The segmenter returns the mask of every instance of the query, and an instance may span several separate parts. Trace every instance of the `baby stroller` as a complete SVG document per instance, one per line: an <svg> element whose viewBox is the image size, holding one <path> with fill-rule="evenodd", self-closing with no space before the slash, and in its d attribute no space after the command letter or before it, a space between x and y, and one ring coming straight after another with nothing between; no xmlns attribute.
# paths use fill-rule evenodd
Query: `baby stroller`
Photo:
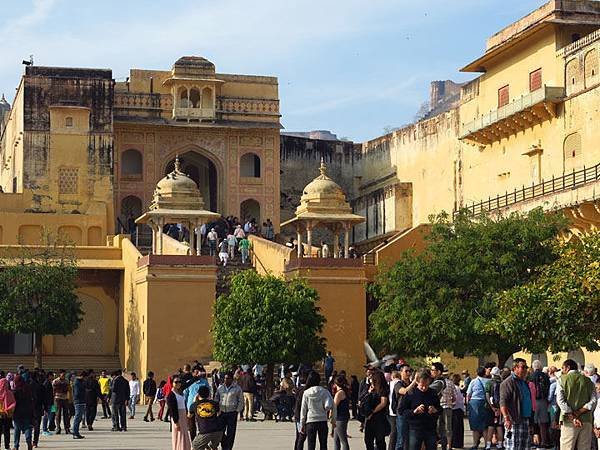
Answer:
<svg viewBox="0 0 600 450"><path fill-rule="evenodd" d="M287 395L286 391L280 390L279 391L275 391L274 395L270 399L274 404L277 410L277 421L285 421L287 420L292 421L293 415L294 398L288 395Z"/></svg>
<svg viewBox="0 0 600 450"><path fill-rule="evenodd" d="M261 408L263 413L263 417L262 421L269 420L273 417L277 423L278 419L278 410L277 406L274 401L265 399L260 399Z"/></svg>

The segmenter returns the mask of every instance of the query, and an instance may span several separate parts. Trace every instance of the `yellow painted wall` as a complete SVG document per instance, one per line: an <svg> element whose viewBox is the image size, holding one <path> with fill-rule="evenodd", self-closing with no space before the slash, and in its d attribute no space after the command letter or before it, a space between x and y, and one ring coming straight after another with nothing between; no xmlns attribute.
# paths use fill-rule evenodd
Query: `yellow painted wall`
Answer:
<svg viewBox="0 0 600 450"><path fill-rule="evenodd" d="M336 267L333 261L330 267L314 267L289 270L285 273L286 278L300 277L306 280L310 286L317 290L319 297L318 305L327 321L324 328L323 335L327 340L327 349L331 351L336 360L336 366L338 370L346 370L349 375L353 374L360 375L364 372L365 357L363 343L366 338L366 294L365 290L366 280L364 267Z"/></svg>
<svg viewBox="0 0 600 450"><path fill-rule="evenodd" d="M167 266L146 266L138 270L137 278L141 290L145 292L147 307L142 344L145 348L146 358L146 365L142 367L142 371L153 370L160 379L175 372L185 364L194 360L211 361L212 345L211 333L213 306L215 299L216 266L171 267Z"/></svg>
<svg viewBox="0 0 600 450"><path fill-rule="evenodd" d="M296 258L296 253L290 248L251 234L249 238L252 247L251 252L251 257L252 265L260 275L270 274L279 277L284 275L286 263L290 261L292 258Z"/></svg>

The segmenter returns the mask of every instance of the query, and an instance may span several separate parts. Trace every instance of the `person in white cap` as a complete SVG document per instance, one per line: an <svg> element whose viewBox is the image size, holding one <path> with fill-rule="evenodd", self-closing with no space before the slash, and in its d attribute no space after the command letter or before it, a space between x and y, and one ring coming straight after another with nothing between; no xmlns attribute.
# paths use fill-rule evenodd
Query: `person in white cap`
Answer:
<svg viewBox="0 0 600 450"><path fill-rule="evenodd" d="M215 228L211 228L211 229L207 235L207 238L209 246L210 256L215 256L216 254L218 238L218 234L216 233Z"/></svg>

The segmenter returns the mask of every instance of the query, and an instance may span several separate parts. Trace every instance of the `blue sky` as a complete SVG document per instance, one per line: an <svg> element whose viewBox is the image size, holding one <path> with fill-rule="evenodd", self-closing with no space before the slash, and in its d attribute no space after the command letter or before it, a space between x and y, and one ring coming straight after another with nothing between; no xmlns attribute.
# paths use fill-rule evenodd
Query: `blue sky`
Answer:
<svg viewBox="0 0 600 450"><path fill-rule="evenodd" d="M44 65L111 68L116 79L127 77L129 68L168 69L181 55L201 55L215 62L218 72L267 75L279 77L282 121L287 131L326 129L359 142L381 135L385 126L395 127L411 122L420 104L428 98L429 81L439 79L468 80L472 75L459 73L458 69L482 53L488 36L542 4L544 0L305 0L160 0L83 1L79 0L1 0L0 16L0 91L11 101L22 71L21 60L34 53L35 64Z"/></svg>

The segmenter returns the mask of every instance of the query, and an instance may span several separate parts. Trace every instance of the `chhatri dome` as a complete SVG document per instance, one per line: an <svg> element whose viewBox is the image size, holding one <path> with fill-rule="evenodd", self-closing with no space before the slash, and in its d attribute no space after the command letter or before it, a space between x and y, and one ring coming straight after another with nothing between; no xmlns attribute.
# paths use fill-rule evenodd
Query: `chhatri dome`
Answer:
<svg viewBox="0 0 600 450"><path fill-rule="evenodd" d="M296 216L299 217L305 215L319 214L336 215L340 214L344 215L353 212L341 187L327 175L327 169L322 158L321 158L320 174L304 188L300 203L296 211Z"/></svg>
<svg viewBox="0 0 600 450"><path fill-rule="evenodd" d="M365 217L351 213L352 209L347 200L343 189L327 175L327 169L322 158L319 170L320 174L305 187L296 211L295 217L281 224L281 226L294 225L297 231L298 251L298 258L303 256L302 248L303 237L306 233L306 245L312 249L312 230L318 227L330 229L334 236L334 258L338 255L339 234L344 233L344 256L348 259L349 235L352 226L365 221ZM311 256L312 250L308 250L308 255Z"/></svg>
<svg viewBox="0 0 600 450"><path fill-rule="evenodd" d="M152 254L163 255L163 227L169 223L181 224L189 230L193 230L204 223L219 219L221 215L204 209L204 202L201 194L195 182L180 170L180 163L177 155L174 170L168 174L157 183L150 206L148 211L134 221L137 223L146 224L152 228ZM192 255L201 254L195 239L195 233L189 233L189 250Z"/></svg>
<svg viewBox="0 0 600 450"><path fill-rule="evenodd" d="M152 202L149 209L152 210L162 209L179 210L202 210L204 207L204 202L201 194L195 182L180 170L180 164L178 155L175 160L175 166L173 171L168 174L157 183Z"/></svg>

